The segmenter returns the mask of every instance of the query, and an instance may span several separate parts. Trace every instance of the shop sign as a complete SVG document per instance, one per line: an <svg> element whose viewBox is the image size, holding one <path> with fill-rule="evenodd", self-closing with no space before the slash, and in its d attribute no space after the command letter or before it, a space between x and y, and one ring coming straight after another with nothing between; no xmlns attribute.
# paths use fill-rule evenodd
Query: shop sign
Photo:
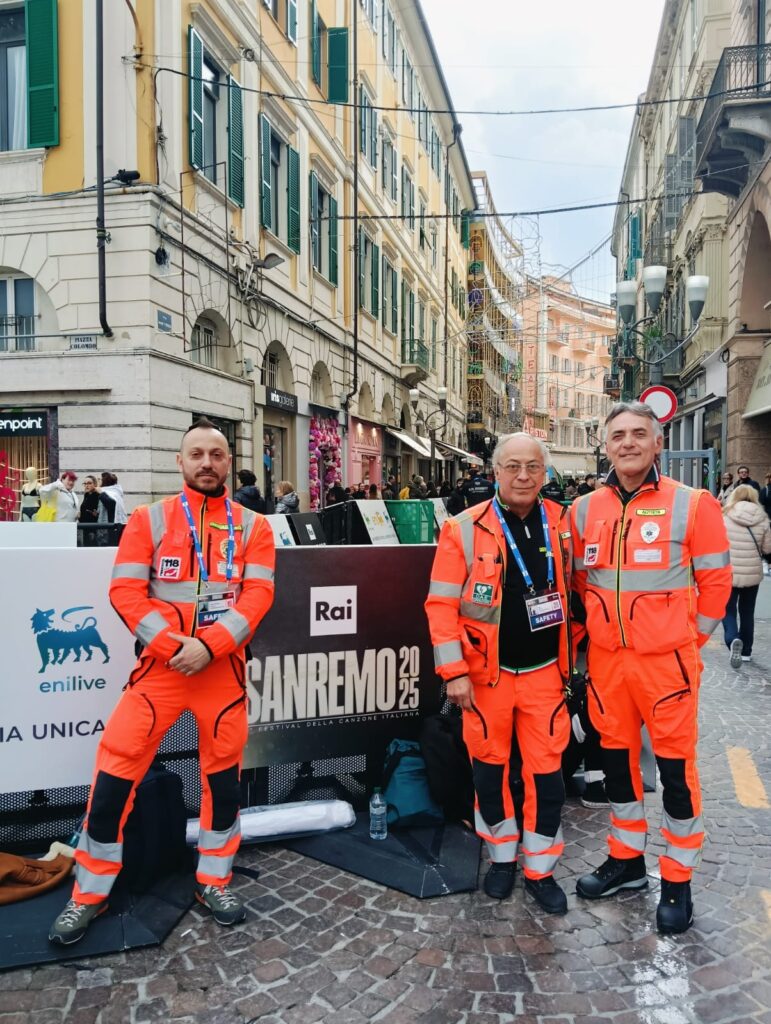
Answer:
<svg viewBox="0 0 771 1024"><path fill-rule="evenodd" d="M350 443L357 448L366 448L379 453L381 449L381 440L379 434L378 428L370 424L352 418L351 422L354 429L350 436Z"/></svg>
<svg viewBox="0 0 771 1024"><path fill-rule="evenodd" d="M298 401L296 396L292 394L284 392L275 388L268 387L266 390L266 405L275 408L288 412L297 413L298 407Z"/></svg>
<svg viewBox="0 0 771 1024"><path fill-rule="evenodd" d="M0 437L21 437L46 436L48 432L47 415L45 411L34 410L30 411L16 411L10 412L0 411Z"/></svg>

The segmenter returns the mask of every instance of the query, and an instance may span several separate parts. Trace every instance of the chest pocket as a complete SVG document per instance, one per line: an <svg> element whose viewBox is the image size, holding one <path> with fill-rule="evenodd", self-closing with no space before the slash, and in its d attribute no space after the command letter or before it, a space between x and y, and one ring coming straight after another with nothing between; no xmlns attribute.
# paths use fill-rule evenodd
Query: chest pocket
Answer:
<svg viewBox="0 0 771 1024"><path fill-rule="evenodd" d="M206 563L213 578L226 579L228 534L226 530L208 528L207 532L205 549ZM235 545L233 563L233 580L237 581L242 579L244 562L243 555L243 533L240 529L235 531Z"/></svg>
<svg viewBox="0 0 771 1024"><path fill-rule="evenodd" d="M608 568L614 564L614 556L613 545L614 537L613 526L618 524L598 519L589 523L585 531L584 564L587 569L596 568Z"/></svg>
<svg viewBox="0 0 771 1024"><path fill-rule="evenodd" d="M171 582L192 579L196 574L196 568L194 548L188 532L183 530L173 530L165 532L158 547L156 548L154 558L154 568L157 579Z"/></svg>
<svg viewBox="0 0 771 1024"><path fill-rule="evenodd" d="M468 604L479 608L490 607L500 603L501 580L503 565L500 554L485 553L474 558L469 576L464 590L463 597L464 604Z"/></svg>
<svg viewBox="0 0 771 1024"><path fill-rule="evenodd" d="M623 562L626 568L666 568L673 564L679 564L681 544L671 545L671 516L639 516L635 514L628 519L629 527L625 532L623 543Z"/></svg>

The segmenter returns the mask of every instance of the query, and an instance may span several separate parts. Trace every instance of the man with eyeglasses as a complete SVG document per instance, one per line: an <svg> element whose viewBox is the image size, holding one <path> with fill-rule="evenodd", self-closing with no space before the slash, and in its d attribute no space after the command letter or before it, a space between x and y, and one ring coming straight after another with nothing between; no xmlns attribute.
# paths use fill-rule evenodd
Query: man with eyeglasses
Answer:
<svg viewBox="0 0 771 1024"><path fill-rule="evenodd" d="M561 810L565 795L560 759L569 739L570 723L565 704L566 687L574 672L567 596L572 555L566 509L539 496L549 459L548 448L526 433L502 436L493 453L496 495L447 521L441 531L426 606L437 672L447 685L447 698L463 709L463 736L471 758L476 795L474 827L485 843L492 863L483 883L486 894L500 900L512 893L518 856L521 851L525 889L547 913L565 914L568 900L552 874L562 849Z"/></svg>
<svg viewBox="0 0 771 1024"><path fill-rule="evenodd" d="M690 488L658 473L657 460L663 445L663 428L650 407L640 402L617 403L606 418L606 448L613 467L603 487L575 501L570 511L575 549L574 584L585 609L588 637L589 714L601 738L605 786L611 813L608 858L599 868L579 879L576 890L581 898L599 899L648 886L644 854L647 833L640 766L641 723L647 724L662 783L664 853L660 858L661 889L656 921L661 933L682 933L692 925L693 913L690 880L705 835L696 762L698 691L702 664L699 651L723 617L731 586L728 541L719 503L708 491Z"/></svg>

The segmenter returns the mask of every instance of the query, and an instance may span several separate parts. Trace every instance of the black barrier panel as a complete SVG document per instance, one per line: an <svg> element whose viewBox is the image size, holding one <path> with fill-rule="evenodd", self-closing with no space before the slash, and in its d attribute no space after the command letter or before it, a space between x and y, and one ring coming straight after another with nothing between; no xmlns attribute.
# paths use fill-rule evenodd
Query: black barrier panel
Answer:
<svg viewBox="0 0 771 1024"><path fill-rule="evenodd" d="M112 523L104 524L77 523L77 547L117 547L119 543L125 524Z"/></svg>
<svg viewBox="0 0 771 1024"><path fill-rule="evenodd" d="M395 737L417 737L421 717L438 712L442 688L435 672L424 607L435 547L417 545L409 547L282 548L277 550L275 602L250 644L253 658L247 665L247 690L251 726L244 763L249 768L373 752Z"/></svg>
<svg viewBox="0 0 771 1024"><path fill-rule="evenodd" d="M291 531L297 544L303 546L314 546L326 544L326 540L320 517L317 513L296 513L287 516Z"/></svg>

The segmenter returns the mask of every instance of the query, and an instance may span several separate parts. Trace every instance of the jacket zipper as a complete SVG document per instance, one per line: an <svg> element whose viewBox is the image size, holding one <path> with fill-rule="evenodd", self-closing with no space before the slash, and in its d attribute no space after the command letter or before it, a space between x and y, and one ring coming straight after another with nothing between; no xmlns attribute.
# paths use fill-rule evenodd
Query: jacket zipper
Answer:
<svg viewBox="0 0 771 1024"><path fill-rule="evenodd" d="M471 709L479 718L482 725L484 738L486 739L488 738L488 734L486 722L483 716L476 706L472 701Z"/></svg>
<svg viewBox="0 0 771 1024"><path fill-rule="evenodd" d="M626 506L622 504L622 512L616 556L617 569L616 576L616 597L617 613L622 645L627 648L626 639L623 626L620 594L621 592L620 581L622 562L622 542L625 522ZM616 535L616 523L614 523L614 529L613 534L614 540Z"/></svg>

